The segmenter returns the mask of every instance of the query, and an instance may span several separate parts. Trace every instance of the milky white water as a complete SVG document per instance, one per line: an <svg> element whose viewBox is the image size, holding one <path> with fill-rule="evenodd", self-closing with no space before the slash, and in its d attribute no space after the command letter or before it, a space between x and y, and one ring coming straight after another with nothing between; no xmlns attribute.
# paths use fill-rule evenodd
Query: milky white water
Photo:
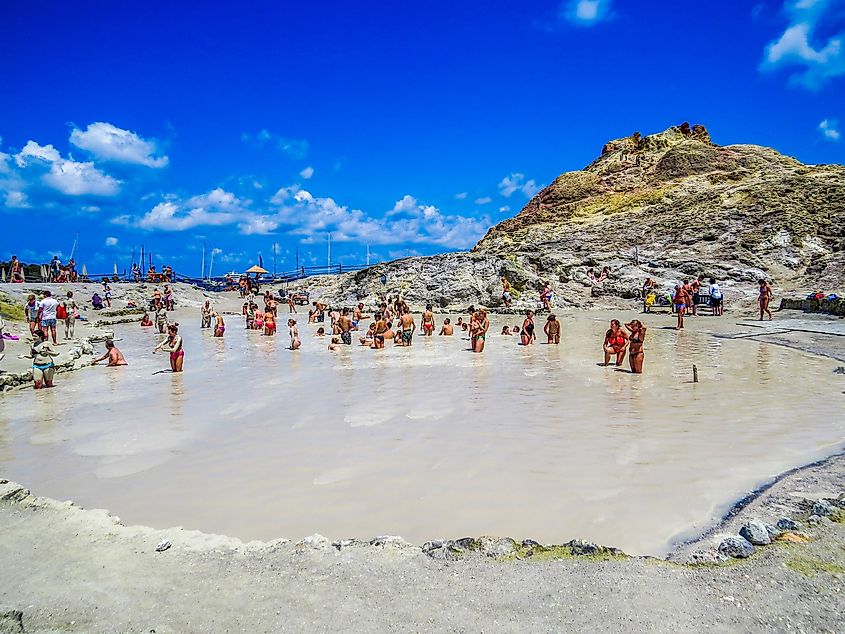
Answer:
<svg viewBox="0 0 845 634"><path fill-rule="evenodd" d="M471 354L463 337L415 338L414 347L374 351L357 346L333 354L326 350L327 340L312 337L313 328L302 324L303 350L289 352L286 327L273 339L240 330L241 320L230 315L225 340L213 339L193 315L183 321L186 354L184 374L153 373L168 366L166 354L149 354L160 336L133 326L119 327L120 345L131 365L125 368L96 368L58 376L55 390L11 392L0 397L0 473L42 494L112 511L126 523L188 527L244 538L300 537L316 532L335 538L397 534L417 543L436 537L494 534L558 543L576 537L618 546L632 553L665 553L672 541L702 530L738 498L779 472L834 452L843 442L841 378L831 374L835 362L750 340L725 340L700 332L707 328L741 331L726 320L688 318L689 331L674 332L671 317L649 316L644 376L597 366L607 314L564 315L563 345L520 347L516 339L497 335L504 320L496 317L484 355ZM699 367L700 383L691 384L691 364Z"/></svg>

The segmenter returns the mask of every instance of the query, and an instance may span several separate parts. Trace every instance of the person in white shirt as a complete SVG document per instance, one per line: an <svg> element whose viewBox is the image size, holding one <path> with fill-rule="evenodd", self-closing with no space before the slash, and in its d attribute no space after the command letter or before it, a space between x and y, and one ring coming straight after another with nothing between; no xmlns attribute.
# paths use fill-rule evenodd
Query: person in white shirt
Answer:
<svg viewBox="0 0 845 634"><path fill-rule="evenodd" d="M42 329L45 333L45 340L52 338L53 344L57 346L57 313L58 303L51 295L51 291L47 290L44 293L44 297L39 304L39 312L38 310L39 319Z"/></svg>
<svg viewBox="0 0 845 634"><path fill-rule="evenodd" d="M714 316L719 316L723 314L723 295L719 285L716 282L715 278L710 278L708 292L709 290L710 302Z"/></svg>

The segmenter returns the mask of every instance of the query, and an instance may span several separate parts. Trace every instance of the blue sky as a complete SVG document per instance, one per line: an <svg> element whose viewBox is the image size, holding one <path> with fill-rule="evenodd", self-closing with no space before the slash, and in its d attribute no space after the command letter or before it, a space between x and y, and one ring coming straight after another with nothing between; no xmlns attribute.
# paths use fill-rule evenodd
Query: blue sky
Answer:
<svg viewBox="0 0 845 634"><path fill-rule="evenodd" d="M78 259L95 272L128 267L133 247L152 249L156 260L193 275L199 273L201 244L216 250L215 272L246 268L262 254L268 267L276 243L278 270L292 268L297 249L303 264L326 264L326 233L333 232L332 262L363 263L368 244L373 260L470 248L492 224L517 213L533 193L564 171L582 168L597 156L605 141L639 131L648 134L685 121L706 124L716 142L766 144L808 163L843 163L845 104L845 0L667 2L620 0L566 0L562 2L238 2L50 2L7 0L0 5L0 209L5 227L20 227L21 232L0 231L0 260L15 252L26 261L48 260L55 251L66 259L79 231Z"/></svg>

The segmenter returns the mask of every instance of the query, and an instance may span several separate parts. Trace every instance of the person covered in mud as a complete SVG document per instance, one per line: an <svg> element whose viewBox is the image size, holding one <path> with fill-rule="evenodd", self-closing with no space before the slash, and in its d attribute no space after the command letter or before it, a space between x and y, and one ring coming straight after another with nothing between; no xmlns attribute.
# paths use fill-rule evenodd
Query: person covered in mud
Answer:
<svg viewBox="0 0 845 634"><path fill-rule="evenodd" d="M453 326L452 326L450 318L445 318L438 336L453 336L454 330Z"/></svg>
<svg viewBox="0 0 845 634"><path fill-rule="evenodd" d="M501 335L506 336L512 336L513 334L510 328L510 326L506 325L502 327Z"/></svg>
<svg viewBox="0 0 845 634"><path fill-rule="evenodd" d="M386 323L387 328L384 333L384 338L386 341L393 340L396 345L402 345L402 341L401 336L399 337L396 336L397 333L393 330L393 322L388 320Z"/></svg>
<svg viewBox="0 0 845 634"><path fill-rule="evenodd" d="M358 305L354 308L352 318L353 330L359 330L359 325L362 320L368 318L369 316L364 314L364 303L358 303Z"/></svg>
<svg viewBox="0 0 845 634"><path fill-rule="evenodd" d="M142 328L145 327L151 327L154 325L152 320L147 312L144 312L143 316L142 317L140 325Z"/></svg>
<svg viewBox="0 0 845 634"><path fill-rule="evenodd" d="M97 365L100 361L108 360L107 367L111 367L124 366L128 365L123 354L115 345L113 340L109 339L105 341L106 352L102 356L92 360L91 365Z"/></svg>
<svg viewBox="0 0 845 634"><path fill-rule="evenodd" d="M530 310L527 310L525 319L524 319L521 330L521 344L524 346L530 345L536 339L534 317L534 311Z"/></svg>
<svg viewBox="0 0 845 634"><path fill-rule="evenodd" d="M328 350L334 352L341 349L342 346L340 337L336 336L333 336L328 346Z"/></svg>
<svg viewBox="0 0 845 634"><path fill-rule="evenodd" d="M269 312L265 312L264 327L264 336L274 336L276 332L276 327L275 316L272 311L267 311Z"/></svg>
<svg viewBox="0 0 845 634"><path fill-rule="evenodd" d="M317 329L315 333L315 337L322 338L326 337L325 328L321 326Z"/></svg>
<svg viewBox="0 0 845 634"><path fill-rule="evenodd" d="M646 333L646 328L639 320L635 319L625 325L626 329L630 332L629 339L629 364L632 373L642 374L644 356L643 345Z"/></svg>
<svg viewBox="0 0 845 634"><path fill-rule="evenodd" d="M617 367L621 366L626 354L627 347L629 342L629 337L621 328L621 324L619 320L613 319L610 323L610 327L606 332L603 343L604 357L604 367L609 365L611 357L615 355L616 359L615 364Z"/></svg>
<svg viewBox="0 0 845 634"><path fill-rule="evenodd" d="M201 329L211 328L211 317L212 309L210 304L210 300L206 300L201 308ZM244 314L246 314L246 303L244 306Z"/></svg>
<svg viewBox="0 0 845 634"><path fill-rule="evenodd" d="M168 323L168 318L166 308L162 299L159 297L154 300L155 321L158 328L159 333L164 334Z"/></svg>
<svg viewBox="0 0 845 634"><path fill-rule="evenodd" d="M561 327L559 322L554 314L550 314L544 327L544 333L547 335L547 344L560 344L560 333Z"/></svg>
<svg viewBox="0 0 845 634"><path fill-rule="evenodd" d="M772 320L772 314L769 308L769 305L773 297L773 291L771 285L766 280L761 278L758 281L759 290L758 301L760 312L759 320L763 320L764 313L768 315L769 320Z"/></svg>
<svg viewBox="0 0 845 634"><path fill-rule="evenodd" d="M371 322L365 335L359 338L361 346L374 347L374 337L376 324Z"/></svg>
<svg viewBox="0 0 845 634"><path fill-rule="evenodd" d="M169 353L171 371L175 373L182 372L184 360L184 351L182 338L178 333L178 323L174 323L167 326L168 333L168 337L160 343L153 349L153 353L159 350Z"/></svg>
<svg viewBox="0 0 845 634"><path fill-rule="evenodd" d="M432 336L434 333L435 325L433 312L431 304L428 304L422 316L422 330L424 336Z"/></svg>

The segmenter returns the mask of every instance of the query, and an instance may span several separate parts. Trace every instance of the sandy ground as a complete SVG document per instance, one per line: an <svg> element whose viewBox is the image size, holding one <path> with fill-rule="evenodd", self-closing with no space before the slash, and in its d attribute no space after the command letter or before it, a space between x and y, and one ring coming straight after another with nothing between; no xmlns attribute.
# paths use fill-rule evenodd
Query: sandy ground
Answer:
<svg viewBox="0 0 845 634"><path fill-rule="evenodd" d="M383 546L355 544L338 548L315 538L299 544L284 541L243 543L235 539L175 529L159 531L139 526L126 527L103 511L83 510L68 503L33 497L14 484L0 484L0 632L459 631L741 632L842 632L845 597L845 524L828 522L810 525L806 520L813 500L836 497L845 491L845 457L841 455L787 474L750 498L699 540L679 547L670 559L567 557L541 562L538 557L498 560L472 552L455 561L439 561L403 541ZM695 566L678 563L697 550L708 550L753 517L772 523L780 517L792 517L812 539L808 543L761 546L750 559ZM759 339L845 360L845 338L822 318L809 332L766 331ZM172 548L157 554L156 543L170 539ZM737 326L737 334L751 332L752 325Z"/></svg>

